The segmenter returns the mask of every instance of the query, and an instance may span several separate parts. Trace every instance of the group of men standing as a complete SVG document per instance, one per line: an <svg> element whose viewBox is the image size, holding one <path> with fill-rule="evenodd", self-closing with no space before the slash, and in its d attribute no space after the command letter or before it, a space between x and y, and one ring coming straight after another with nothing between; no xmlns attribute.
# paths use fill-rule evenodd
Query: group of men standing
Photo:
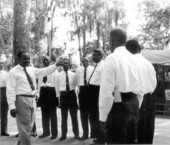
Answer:
<svg viewBox="0 0 170 145"><path fill-rule="evenodd" d="M153 92L156 86L156 74L152 64L140 55L140 46L137 41L133 40L127 42L127 34L121 29L115 28L110 33L110 50L113 52L103 60L104 54L103 49L97 49L93 50L92 59L95 65L93 66L89 65L89 61L87 57L82 58L82 66L76 69L75 73L69 70L69 61L64 59L52 65L47 65L43 68L38 69L30 66L30 55L26 52L20 52L18 55L18 65L10 70L7 83L7 95L11 116L16 117L19 134L19 140L18 145L31 145L30 138L30 134L35 118L35 96L37 92L35 87L36 85L36 78L39 78L39 87L40 92L39 101L42 113L42 118L43 134L39 137L42 138L50 135L49 122L51 120L51 129L52 135L51 139L57 138L58 132L57 125L56 106L61 107L61 141L67 139L67 125L68 111L71 116L73 132L76 139L84 140L89 138L95 138L94 144L103 143L109 143L107 144L118 143L122 144L129 143L152 143L154 130L154 107L151 93ZM78 119L77 116L78 107L80 107L80 114L83 132L83 136L79 137ZM58 67L63 67L61 72L56 71ZM50 104L48 104L48 100L52 100ZM78 87L78 95L76 94Z"/></svg>

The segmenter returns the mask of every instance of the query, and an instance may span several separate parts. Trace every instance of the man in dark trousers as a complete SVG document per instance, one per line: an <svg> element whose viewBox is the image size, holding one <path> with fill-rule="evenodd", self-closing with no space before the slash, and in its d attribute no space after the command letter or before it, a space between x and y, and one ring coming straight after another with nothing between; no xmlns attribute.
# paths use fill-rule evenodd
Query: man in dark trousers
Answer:
<svg viewBox="0 0 170 145"><path fill-rule="evenodd" d="M18 65L17 65L10 70L9 73L7 81L7 98L10 110L10 113L12 117L16 117L17 126L19 133L19 138L18 145L31 145L30 135L35 119L36 104L35 99L35 95L37 94L36 85L36 78L41 77L43 77L50 74L56 70L57 68L56 64L52 65L48 67L39 69L34 67L30 66L30 55L28 52L24 51L20 51L17 56L18 56ZM21 46L20 50L26 50L25 46Z"/></svg>
<svg viewBox="0 0 170 145"><path fill-rule="evenodd" d="M89 78L88 82L89 88L88 95L89 105L88 103L89 111L89 118L91 130L91 138L97 138L99 129L99 106L98 108L99 95L100 83L102 70L104 65L104 61L103 59L104 53L102 49L100 48L93 50L92 59L95 64L94 68Z"/></svg>
<svg viewBox="0 0 170 145"><path fill-rule="evenodd" d="M141 93L140 79L138 77L138 70L136 62L136 58L128 51L126 50L125 45L127 37L126 33L123 29L115 28L110 33L110 48L112 52L105 60L105 64L103 68L100 87L99 103L100 121L100 134L102 134L95 143L103 143L107 142L109 144L115 144L113 143L122 144L127 144L125 143L131 144L135 143L136 139L135 134L136 136L136 130L138 123L139 105L139 101L136 95Z"/></svg>
<svg viewBox="0 0 170 145"><path fill-rule="evenodd" d="M1 121L1 136L9 136L8 132L7 131L8 115L8 106L6 92L6 85L8 73L7 72L3 70L3 63L4 62L0 61L0 115L1 119L0 117Z"/></svg>
<svg viewBox="0 0 170 145"><path fill-rule="evenodd" d="M94 68L90 64L89 66L89 61L87 57L83 57L81 61L82 63L82 67L81 65L78 69L77 67L76 73L77 85L79 88L79 99L80 111L81 121L82 125L83 133L82 137L79 139L83 140L88 139L89 135L89 116L90 118L89 113L90 109L89 108L89 96L88 98L89 93L89 89L88 82L90 75L91 75Z"/></svg>
<svg viewBox="0 0 170 145"><path fill-rule="evenodd" d="M144 71L144 69L140 66L145 66L147 75L147 78L142 78L143 82L143 86L145 86L144 95L142 97L143 103L141 100L141 106L139 112L139 119L138 126L137 139L139 144L152 144L153 142L154 133L155 123L155 108L154 99L152 95L152 92L155 90L157 82L156 79L156 73L152 64L140 54L141 48L139 44L136 40L132 39L132 40L127 41L126 46L127 50L133 54L137 57L138 57L140 61L139 65L139 69L141 68L142 70L140 71Z"/></svg>
<svg viewBox="0 0 170 145"><path fill-rule="evenodd" d="M57 75L56 80L56 86L57 96L59 96L59 102L61 110L61 132L62 130L60 141L62 141L66 139L67 137L68 125L67 127L68 111L69 111L71 118L72 123L72 127L75 139L79 139L79 134L78 121L77 114L78 108L76 92L75 93L76 85L76 78L75 73L72 72L68 70L69 68L69 60L67 59L62 59L58 64L58 66L63 66L63 71L62 71Z"/></svg>
<svg viewBox="0 0 170 145"><path fill-rule="evenodd" d="M39 78L38 83L39 88L40 92L40 96L38 102L41 108L42 116L42 125L43 131L42 135L39 136L39 138L43 138L49 136L51 133L51 139L56 139L58 134L57 119L57 113L58 99L56 96L55 83L56 77L58 73L57 69L56 71L49 75L44 77ZM43 67L48 67L50 63L50 62L47 56L43 56L42 61Z"/></svg>

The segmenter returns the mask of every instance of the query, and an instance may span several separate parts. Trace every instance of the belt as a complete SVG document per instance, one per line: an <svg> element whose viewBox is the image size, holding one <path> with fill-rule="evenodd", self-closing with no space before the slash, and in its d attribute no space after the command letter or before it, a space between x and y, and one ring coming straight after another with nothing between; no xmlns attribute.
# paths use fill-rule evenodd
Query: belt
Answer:
<svg viewBox="0 0 170 145"><path fill-rule="evenodd" d="M53 86L41 86L41 88L56 88Z"/></svg>
<svg viewBox="0 0 170 145"><path fill-rule="evenodd" d="M24 95L15 95L18 97L23 97L34 98L36 96L34 95L28 95L22 94Z"/></svg>
<svg viewBox="0 0 170 145"><path fill-rule="evenodd" d="M75 92L75 90L72 90L68 91L60 91L60 93L70 93Z"/></svg>

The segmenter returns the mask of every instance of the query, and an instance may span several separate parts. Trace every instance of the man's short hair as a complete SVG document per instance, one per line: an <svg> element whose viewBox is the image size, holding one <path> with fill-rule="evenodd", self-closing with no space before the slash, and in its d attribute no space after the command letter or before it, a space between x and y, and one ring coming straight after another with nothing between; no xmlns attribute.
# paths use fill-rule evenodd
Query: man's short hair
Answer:
<svg viewBox="0 0 170 145"><path fill-rule="evenodd" d="M137 40L133 39L129 40L128 40L125 45L126 49L133 54L140 53L141 49L141 48Z"/></svg>
<svg viewBox="0 0 170 145"><path fill-rule="evenodd" d="M22 54L27 53L28 53L28 51L22 50L23 51L19 51L17 55L18 58L21 58Z"/></svg>
<svg viewBox="0 0 170 145"><path fill-rule="evenodd" d="M110 38L111 40L113 36L114 37L114 41L118 42L120 44L125 44L127 39L127 35L125 31L122 29L120 28L117 28L113 29L110 33Z"/></svg>
<svg viewBox="0 0 170 145"><path fill-rule="evenodd" d="M103 58L105 55L105 54L102 48L97 48L92 51L94 52L98 52Z"/></svg>

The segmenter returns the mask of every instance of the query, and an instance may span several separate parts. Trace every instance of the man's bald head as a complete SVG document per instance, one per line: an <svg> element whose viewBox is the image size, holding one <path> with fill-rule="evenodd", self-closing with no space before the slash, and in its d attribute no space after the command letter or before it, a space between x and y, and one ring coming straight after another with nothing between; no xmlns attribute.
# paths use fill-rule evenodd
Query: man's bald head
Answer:
<svg viewBox="0 0 170 145"><path fill-rule="evenodd" d="M112 52L113 52L116 47L123 46L125 45L127 39L127 35L125 31L124 30L119 28L117 28L113 29L110 33L110 48Z"/></svg>

